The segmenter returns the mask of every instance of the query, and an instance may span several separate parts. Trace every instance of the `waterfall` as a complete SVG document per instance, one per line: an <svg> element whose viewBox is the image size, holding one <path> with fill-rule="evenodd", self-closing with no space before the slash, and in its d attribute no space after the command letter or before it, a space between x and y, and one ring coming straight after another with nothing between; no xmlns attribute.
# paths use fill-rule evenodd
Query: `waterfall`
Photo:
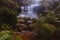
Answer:
<svg viewBox="0 0 60 40"><path fill-rule="evenodd" d="M22 6L21 9L21 14L20 14L16 17L27 17L34 18L38 18L37 14L35 13L37 12L33 12L33 8L36 6L39 6L39 0L34 0L33 4L32 4L28 6Z"/></svg>

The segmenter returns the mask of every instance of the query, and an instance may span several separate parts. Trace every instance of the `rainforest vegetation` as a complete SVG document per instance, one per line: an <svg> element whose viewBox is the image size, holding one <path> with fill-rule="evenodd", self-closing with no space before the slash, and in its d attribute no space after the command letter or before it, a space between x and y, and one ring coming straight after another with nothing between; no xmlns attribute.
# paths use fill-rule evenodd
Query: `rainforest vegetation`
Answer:
<svg viewBox="0 0 60 40"><path fill-rule="evenodd" d="M19 17L18 19L17 16L21 13L21 6L30 5L32 3L26 2L27 0L24 0L24 1L23 0L0 0L0 40L60 40L60 1L52 1L53 2L53 4L51 4L48 6L46 5L46 6L44 6L45 4L42 5L45 7L42 11L41 13L40 11L37 11L37 16L39 17L36 19L36 18L31 19L31 18L28 17ZM44 0L43 0L43 3L44 3ZM22 3L22 1L24 2ZM26 3L25 2L26 2ZM46 3L47 3L47 2ZM28 3L28 4L27 3ZM34 10L35 10L35 9ZM44 9L45 9L45 10ZM48 9L48 10L47 10Z"/></svg>

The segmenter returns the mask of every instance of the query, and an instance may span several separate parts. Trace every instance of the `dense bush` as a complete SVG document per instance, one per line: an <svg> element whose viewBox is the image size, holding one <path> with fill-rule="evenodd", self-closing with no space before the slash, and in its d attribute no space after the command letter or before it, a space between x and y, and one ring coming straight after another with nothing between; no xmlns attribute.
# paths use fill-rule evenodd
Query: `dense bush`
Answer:
<svg viewBox="0 0 60 40"><path fill-rule="evenodd" d="M12 32L10 31L1 31L0 34L0 40L11 40L12 34Z"/></svg>
<svg viewBox="0 0 60 40"><path fill-rule="evenodd" d="M0 34L0 40L22 40L22 38L17 34L15 33L17 32L9 31L1 31Z"/></svg>
<svg viewBox="0 0 60 40"><path fill-rule="evenodd" d="M1 27L5 25L5 26L11 27L12 25L12 28L16 26L17 17L19 5L15 2L11 0L0 0L0 30L1 28ZM5 29L7 29L6 27ZM10 26L8 26L8 25L9 25Z"/></svg>
<svg viewBox="0 0 60 40"><path fill-rule="evenodd" d="M12 10L5 7L1 7L3 8L0 8L0 27L4 25L4 24L12 26L15 26L16 24L17 17L16 19L17 14L18 13L16 13Z"/></svg>
<svg viewBox="0 0 60 40"><path fill-rule="evenodd" d="M43 23L39 22L38 24L34 26L35 28L36 33L37 31L37 38L40 40L49 40L52 36L55 30L55 26L52 25L47 23Z"/></svg>

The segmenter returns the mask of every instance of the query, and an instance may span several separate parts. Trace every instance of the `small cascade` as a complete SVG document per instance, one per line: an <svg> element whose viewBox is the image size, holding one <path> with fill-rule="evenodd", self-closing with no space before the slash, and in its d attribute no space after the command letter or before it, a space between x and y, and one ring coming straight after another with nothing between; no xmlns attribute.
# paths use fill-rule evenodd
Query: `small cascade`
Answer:
<svg viewBox="0 0 60 40"><path fill-rule="evenodd" d="M34 18L38 18L37 13L33 11L33 10L35 6L39 6L39 0L34 0L34 3L28 6L22 6L21 9L21 13L17 16L18 18L21 17L25 17Z"/></svg>

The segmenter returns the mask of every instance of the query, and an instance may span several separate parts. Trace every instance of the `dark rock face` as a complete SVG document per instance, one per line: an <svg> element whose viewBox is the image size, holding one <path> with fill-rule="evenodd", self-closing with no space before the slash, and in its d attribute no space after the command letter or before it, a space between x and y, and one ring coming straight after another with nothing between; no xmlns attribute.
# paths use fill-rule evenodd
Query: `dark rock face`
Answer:
<svg viewBox="0 0 60 40"><path fill-rule="evenodd" d="M45 8L46 7L40 6L35 6L33 9L34 12L40 13L44 12Z"/></svg>

